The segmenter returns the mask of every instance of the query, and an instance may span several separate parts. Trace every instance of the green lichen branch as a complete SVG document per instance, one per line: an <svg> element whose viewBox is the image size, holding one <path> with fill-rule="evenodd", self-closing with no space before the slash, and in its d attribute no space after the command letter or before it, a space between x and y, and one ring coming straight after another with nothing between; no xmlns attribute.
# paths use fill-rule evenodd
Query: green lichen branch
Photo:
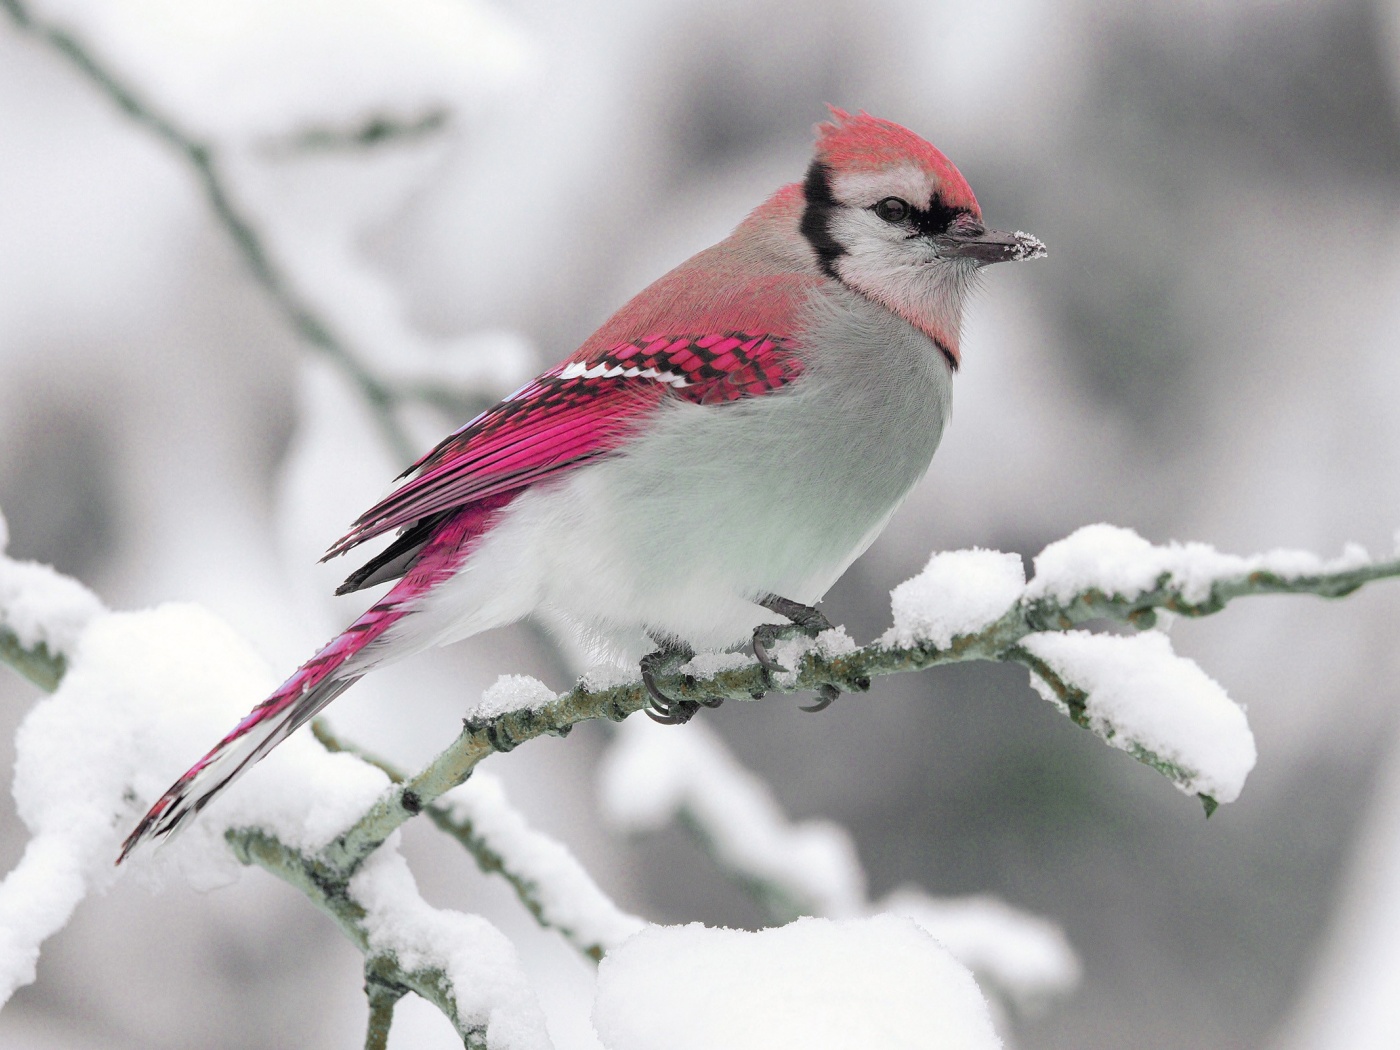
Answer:
<svg viewBox="0 0 1400 1050"><path fill-rule="evenodd" d="M574 928L567 917L557 914L547 893L489 833L483 833L462 809L434 802L423 809L435 826L463 846L483 873L500 875L512 888L523 905L543 928L555 930L584 956L597 963L614 944L604 942L608 939L589 936ZM407 774L390 762L338 737L323 718L312 721L311 729L317 740L329 751L349 753L384 772L394 784L402 784ZM590 881L590 889L601 894ZM530 832L539 839L539 832Z"/></svg>
<svg viewBox="0 0 1400 1050"><path fill-rule="evenodd" d="M389 1033L392 1026L394 1009L398 1001L409 990L398 983L394 974L381 975L378 958L365 962L365 991L370 1011L366 1029L365 1050L387 1050Z"/></svg>
<svg viewBox="0 0 1400 1050"><path fill-rule="evenodd" d="M741 701L756 700L771 692L812 691L829 684L847 693L866 693L875 677L976 660L1025 663L1025 653L1017 644L1032 633L1069 630L1094 621L1117 621L1141 630L1154 626L1159 610L1192 617L1211 615L1237 597L1291 592L1338 599L1375 580L1400 576L1400 558L1337 570L1295 575L1262 570L1216 577L1204 597L1187 598L1198 590L1169 572L1163 572L1151 588L1127 596L1090 588L1061 599L1049 597L1022 598L1010 606L1002 616L978 630L960 635L941 647L927 641L895 646L878 641L838 655L823 655L819 648L809 650L790 674L770 679L756 662L701 678L681 672L659 679L660 689L675 700L697 703L714 698ZM648 706L642 683L636 681L596 691L584 683L538 708L518 710L482 720L467 720L459 737L422 770L386 792L364 816L326 848L321 859L331 870L353 872L393 831L471 775L482 759L543 735L565 736L576 723L592 719L620 720ZM1171 761L1139 748L1132 755L1169 774Z"/></svg>
<svg viewBox="0 0 1400 1050"><path fill-rule="evenodd" d="M0 626L0 662L10 667L47 693L55 690L66 671L67 663L64 654L52 652L44 642L31 646L24 645L16 634L5 626Z"/></svg>
<svg viewBox="0 0 1400 1050"><path fill-rule="evenodd" d="M225 836L235 856L244 864L258 865L302 891L320 909L332 918L351 942L366 956L366 993L371 1007L366 1046L384 1046L392 1016L392 1002L410 990L436 1006L452 1023L467 1050L487 1050L486 1033L482 1027L468 1023L460 1016L452 984L442 969L430 966L411 968L403 966L394 953L376 951L369 938L366 908L354 898L347 880L258 828L233 828Z"/></svg>

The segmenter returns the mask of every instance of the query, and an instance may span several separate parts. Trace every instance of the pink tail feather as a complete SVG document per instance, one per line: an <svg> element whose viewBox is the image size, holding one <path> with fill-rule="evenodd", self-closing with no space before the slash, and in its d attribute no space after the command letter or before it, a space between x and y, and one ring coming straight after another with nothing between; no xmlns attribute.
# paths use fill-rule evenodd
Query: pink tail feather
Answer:
<svg viewBox="0 0 1400 1050"><path fill-rule="evenodd" d="M456 572L490 526L497 511L509 503L517 493L507 493L463 507L433 530L401 581L387 595L314 656L246 717L158 800L124 842L117 864L145 840L170 835L191 819L231 783L384 658L384 653L371 660L363 658L367 647L381 639L396 622L413 613L417 600Z"/></svg>
<svg viewBox="0 0 1400 1050"><path fill-rule="evenodd" d="M418 591L406 580L302 666L167 790L124 841L117 864L142 842L174 833L242 774L344 691L368 668L363 666L347 673L347 664L409 612L405 605Z"/></svg>

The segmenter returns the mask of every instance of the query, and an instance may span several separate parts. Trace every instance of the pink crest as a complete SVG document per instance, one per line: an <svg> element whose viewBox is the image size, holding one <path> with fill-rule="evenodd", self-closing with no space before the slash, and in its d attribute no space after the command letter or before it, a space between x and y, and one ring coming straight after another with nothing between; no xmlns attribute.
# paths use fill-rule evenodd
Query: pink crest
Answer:
<svg viewBox="0 0 1400 1050"><path fill-rule="evenodd" d="M980 217L980 210L972 190L956 167L944 154L927 141L899 124L872 116L863 111L854 116L835 106L828 106L833 120L816 124L816 158L837 171L872 170L913 163L931 175L945 204L957 208L967 208Z"/></svg>

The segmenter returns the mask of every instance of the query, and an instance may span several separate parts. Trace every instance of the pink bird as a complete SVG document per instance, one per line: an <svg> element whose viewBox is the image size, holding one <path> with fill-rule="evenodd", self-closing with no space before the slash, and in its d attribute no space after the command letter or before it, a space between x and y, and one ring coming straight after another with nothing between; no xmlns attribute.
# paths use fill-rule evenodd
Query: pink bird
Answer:
<svg viewBox="0 0 1400 1050"><path fill-rule="evenodd" d="M394 659L547 611L616 656L639 659L656 718L679 723L694 714L695 704L670 702L654 679L698 650L722 650L751 641L759 661L771 668L767 646L794 626L811 634L831 625L813 605L873 541L929 465L948 418L964 303L982 265L1045 255L1035 237L987 230L969 184L941 152L900 124L832 109L832 121L818 125L814 156L803 182L784 186L748 216L729 237L678 266L632 299L570 356L456 431L404 473L408 480L359 518L326 558L396 529L396 538L338 588L341 594L397 579L389 592L260 704L164 794L124 842L121 859L144 840L174 832L245 771L369 670ZM792 621L777 628L770 612Z"/></svg>

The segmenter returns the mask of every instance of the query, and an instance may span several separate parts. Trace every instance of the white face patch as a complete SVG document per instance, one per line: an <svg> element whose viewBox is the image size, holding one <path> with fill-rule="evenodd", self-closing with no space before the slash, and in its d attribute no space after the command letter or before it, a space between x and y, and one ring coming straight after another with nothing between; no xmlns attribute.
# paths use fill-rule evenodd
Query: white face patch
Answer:
<svg viewBox="0 0 1400 1050"><path fill-rule="evenodd" d="M857 269L884 272L907 268L920 268L938 258L933 246L925 237L914 235L907 226L885 221L867 208L839 207L831 213L828 229L833 238L846 252L838 261L838 268L844 272L853 264Z"/></svg>
<svg viewBox="0 0 1400 1050"><path fill-rule="evenodd" d="M918 208L927 208L932 199L935 186L931 175L918 166L907 164L872 172L851 172L833 175L831 179L832 193L839 202L857 208L867 208L888 197L895 196Z"/></svg>
<svg viewBox="0 0 1400 1050"><path fill-rule="evenodd" d="M941 259L932 243L923 236L912 236L909 227L880 220L872 211L846 206L833 209L829 222L829 233L845 251L832 262L835 272L846 285L886 307L945 345L950 353L956 354L962 315L963 304L976 279L977 265L965 259Z"/></svg>

